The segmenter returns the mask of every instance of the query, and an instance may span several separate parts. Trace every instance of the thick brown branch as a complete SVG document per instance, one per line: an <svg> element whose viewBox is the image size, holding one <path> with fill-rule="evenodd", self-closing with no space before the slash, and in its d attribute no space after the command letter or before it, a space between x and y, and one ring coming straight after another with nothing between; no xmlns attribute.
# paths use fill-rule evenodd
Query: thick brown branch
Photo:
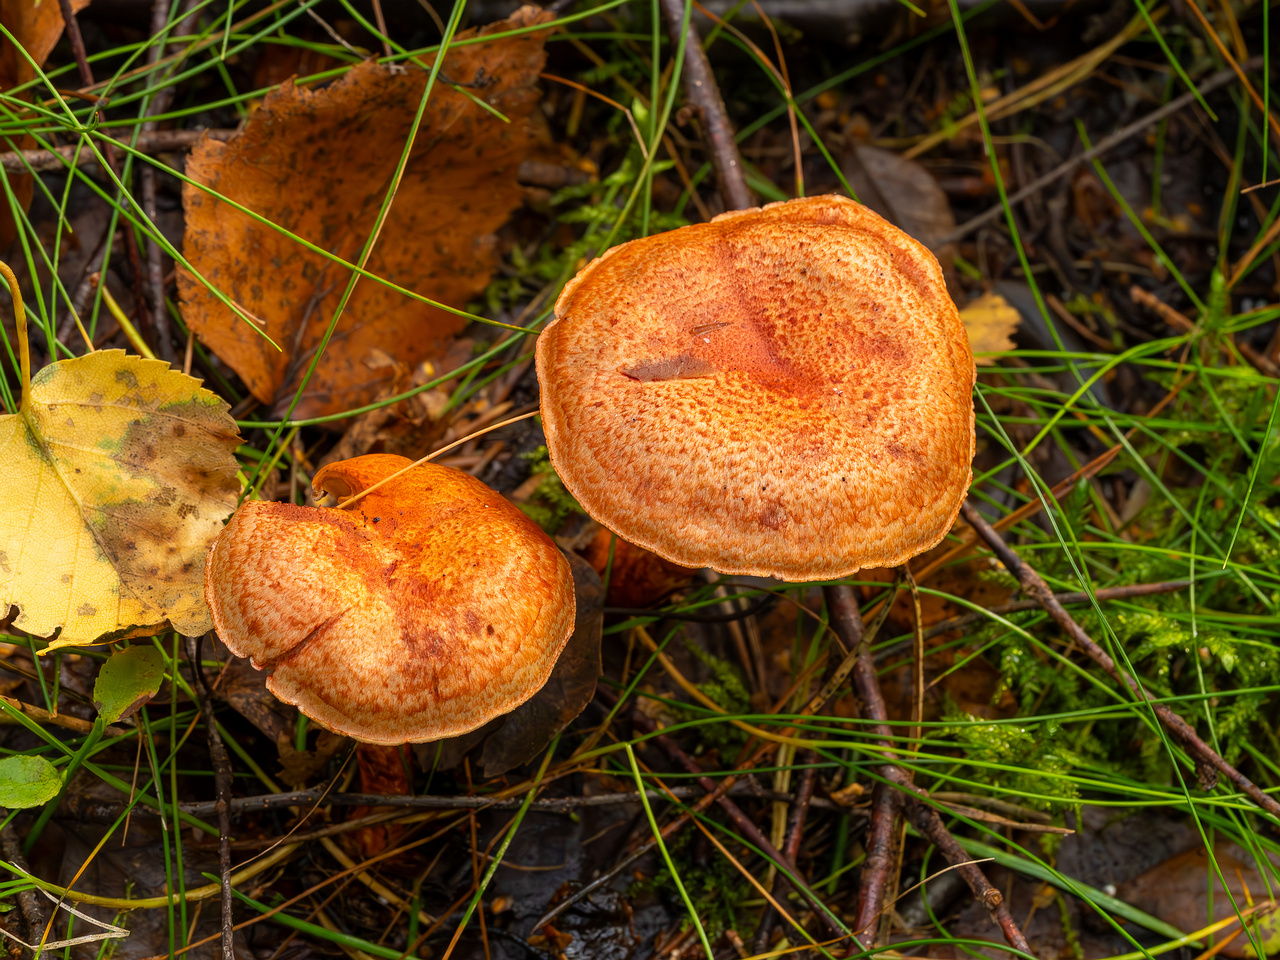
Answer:
<svg viewBox="0 0 1280 960"><path fill-rule="evenodd" d="M872 806L871 820L864 842L866 857L862 872L854 926L857 937L864 948L875 943L880 918L893 897L897 879L894 875L897 821L901 808L901 796L898 790L881 785L876 790ZM875 663L864 632L862 618L853 588L844 584L825 587L825 594L832 627L849 650L856 655L852 673L854 685L863 704L864 718L873 722L873 729L886 761L897 759L891 748L891 734L886 724L887 710L876 674ZM887 779L891 777L890 764L880 770Z"/></svg>
<svg viewBox="0 0 1280 960"><path fill-rule="evenodd" d="M896 861L896 848L897 820L902 808L902 793L897 789L881 784L874 790L870 824L862 843L867 853L862 873L854 924L855 932L863 947L868 948L874 945L880 920L897 884L893 869Z"/></svg>
<svg viewBox="0 0 1280 960"><path fill-rule="evenodd" d="M48 920L43 901L34 890L26 890L16 894L16 899L23 922L26 943L37 944L42 942ZM0 828L0 855L19 869L29 873L30 868L22 851L22 845L11 821ZM8 811L0 807L0 818L7 816Z"/></svg>

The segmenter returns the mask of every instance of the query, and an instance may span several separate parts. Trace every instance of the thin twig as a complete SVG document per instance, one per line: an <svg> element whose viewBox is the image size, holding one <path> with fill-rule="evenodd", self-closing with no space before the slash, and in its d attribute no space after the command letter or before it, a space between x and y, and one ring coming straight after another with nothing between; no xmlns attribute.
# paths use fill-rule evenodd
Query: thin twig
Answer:
<svg viewBox="0 0 1280 960"><path fill-rule="evenodd" d="M733 773L723 779L713 792L701 798L686 812L672 821L659 832L664 843L693 820L694 816L708 808L737 784L742 771L754 769L778 747L778 740L769 740L758 745L755 750L743 758ZM541 917L530 930L532 934L567 910L596 891L609 885L631 865L656 848L658 841L652 838L600 876L572 893ZM837 694L852 665L842 663L834 675L824 684L822 689L800 712L800 716L808 716L820 712ZM780 736L789 736L796 728L790 726L783 728ZM604 688L599 688L597 692L598 698ZM818 805L819 801L815 799L813 805ZM873 637L875 630L868 632Z"/></svg>
<svg viewBox="0 0 1280 960"><path fill-rule="evenodd" d="M235 960L233 945L234 927L232 904L230 842L230 799L233 771L226 748L218 731L214 717L212 699L207 693L201 694L199 687L204 682L195 637L186 637L193 675L193 694L198 700L207 733L208 746L215 779L216 809L219 831L219 867L221 887L222 960Z"/></svg>
<svg viewBox="0 0 1280 960"><path fill-rule="evenodd" d="M1217 72L1208 78L1193 92L1188 92L1106 137L1088 150L1067 160L1008 197L1008 206L1012 207L1033 196L1045 187L1123 142L1142 132L1152 125L1185 108L1196 100L1198 95L1202 96L1227 84L1237 76L1233 70L1228 69ZM998 205L974 217L957 227L937 242L938 247L957 241L1003 216L1005 207ZM1262 64L1262 58L1256 57L1249 60L1243 65L1245 69L1255 69Z"/></svg>
<svg viewBox="0 0 1280 960"><path fill-rule="evenodd" d="M413 809L464 810L518 810L525 802L520 798L497 799L480 796L454 796L342 793L324 795L322 790L314 789L231 799L228 807L230 814L235 815L306 805L323 797L326 805L343 806L377 806ZM535 799L530 804L530 809L547 813L569 813L582 808L612 806L639 802L639 795L636 791L595 795ZM793 794L767 790L751 783L742 782L731 793L788 803L794 799ZM204 818L217 812L217 804L213 802L179 804L180 811ZM679 798L699 796L703 791L694 787L671 788ZM649 800L662 800L669 796L669 791L654 790L645 792ZM816 798L812 803L825 809L835 809L838 805Z"/></svg>
<svg viewBox="0 0 1280 960"><path fill-rule="evenodd" d="M863 842L866 853L854 923L855 932L863 948L871 947L876 939L878 921L884 912L886 903L892 901L897 884L894 876L896 824L901 805L901 793L881 784L873 799L870 824ZM854 657L852 676L863 705L864 717L873 722L872 731L877 737L885 759L892 761L897 758L891 749L886 710L853 587L842 584L824 588L832 628Z"/></svg>
<svg viewBox="0 0 1280 960"><path fill-rule="evenodd" d="M80 78L83 86L88 87L92 86L94 82L93 75L88 63L87 53L79 26L70 0L58 0L60 10L64 23L64 28L76 62Z"/></svg>
<svg viewBox="0 0 1280 960"><path fill-rule="evenodd" d="M778 850L754 822L726 794L721 794L716 801L746 841L789 875L787 880L811 905L832 933L839 935L848 933L838 918L812 888L801 878L798 868L784 853ZM653 739L677 764L696 777L698 784L710 795L718 790L716 782L706 775L702 768L667 735L658 733ZM636 727L646 733L655 733L657 728L651 719L638 711L633 711L632 720ZM606 699L612 695L606 692Z"/></svg>
<svg viewBox="0 0 1280 960"><path fill-rule="evenodd" d="M698 110L701 116L704 135L726 208L732 210L750 208L754 202L746 182L741 159L724 103L695 25L690 21L685 37L685 56L683 69L686 97ZM660 0L674 48L679 48L685 9L683 0Z"/></svg>
<svg viewBox="0 0 1280 960"><path fill-rule="evenodd" d="M53 714L43 708L6 696L0 695L0 699L15 710L19 711L38 723L45 723L83 734L87 734L95 728L93 723L69 714ZM124 727L112 725L104 730L109 737L127 735L132 731ZM6 714L0 714L0 723L13 723Z"/></svg>
<svg viewBox="0 0 1280 960"><path fill-rule="evenodd" d="M1122 440L1080 468L1058 482L1050 491L1050 499L1058 499L1066 495L1082 480L1090 479L1115 460L1125 448L1125 443L1138 433L1141 427L1140 423L1131 427L1125 434ZM961 535L961 542L925 565L924 569L914 572L918 582L922 582L937 571L967 553L979 539L976 533L969 532ZM1043 508L1044 502L1040 497L1035 497L997 521L995 529L1004 529L1036 515ZM1142 415L1142 420L1149 420L1155 417L1178 397L1183 389L1195 379L1196 373L1190 373L1183 377L1149 410Z"/></svg>
<svg viewBox="0 0 1280 960"><path fill-rule="evenodd" d="M6 172L13 173L65 171L71 164L79 151L81 155L81 167L96 164L96 160L84 160L84 148L77 143L53 149L31 149L0 153L0 164ZM140 133L134 149L147 154L154 154L188 149L203 137L221 141L228 141L237 131L229 129L204 129L200 130L168 130Z"/></svg>
<svg viewBox="0 0 1280 960"><path fill-rule="evenodd" d="M1154 701L1152 694L1133 677L1119 669L1112 658L1082 628L1056 598L1036 571L1011 548L971 502L966 501L961 510L963 517L977 532L1008 570L1016 576L1027 594L1036 600L1072 640L1106 673L1140 699L1148 701L1159 720L1181 741L1191 754L1202 780L1210 767L1225 776L1273 817L1280 817L1280 804L1231 765L1197 735L1192 727L1169 707Z"/></svg>
<svg viewBox="0 0 1280 960"><path fill-rule="evenodd" d="M36 890L27 889L16 894L17 903L23 920L26 942L39 944L42 940L48 921L43 900L36 896ZM0 829L0 855L24 872L29 873L30 869L22 851L22 846L12 822L7 822ZM0 819L7 817L7 811L0 807Z"/></svg>
<svg viewBox="0 0 1280 960"><path fill-rule="evenodd" d="M791 865L797 862L808 812L811 807L816 783L817 768L814 762L815 756L812 751L805 751L800 760L804 766L793 803L791 804L782 852ZM779 912L770 902L765 907L759 926L753 952L759 954L766 953ZM771 894L775 900L780 900L785 893L786 881L780 876L775 876Z"/></svg>
<svg viewBox="0 0 1280 960"><path fill-rule="evenodd" d="M173 363L176 359L165 296L164 273L162 251L155 239L148 237L146 243L147 274L151 297L151 316L155 348L160 359ZM168 28L169 0L153 0L151 29L152 42L148 52L148 63L155 68L163 55L166 44L162 38ZM143 163L140 172L142 205L144 216L154 225L157 218L156 189L156 169L152 164ZM152 116L164 113L173 99L174 87L170 84L158 91L148 106L147 115ZM173 29L174 36L182 36L194 27L196 20L179 14L179 21ZM148 119L142 124L142 133L150 133L156 129L156 121Z"/></svg>
<svg viewBox="0 0 1280 960"><path fill-rule="evenodd" d="M612 868L563 899L539 919L529 933L534 933L579 902L600 889L609 885L630 866L658 847L659 838L652 837L617 863ZM667 842L685 826L692 822L696 815L704 811L729 792L739 781L740 774L736 772L722 779L713 792L707 794L697 801L684 813L666 825L659 833L662 842ZM739 765L738 770L751 770L777 748L777 742L769 741L762 744ZM599 687L595 696L605 700L604 687Z"/></svg>
<svg viewBox="0 0 1280 960"><path fill-rule="evenodd" d="M974 895L988 910L1001 929L1007 942L1016 949L1031 953L1028 943L1009 913L1002 896L952 837L935 809L925 802L927 795L912 783L909 774L895 763L887 763L878 768L880 775L904 793L906 798L906 812L921 835L929 839L965 879ZM891 737L887 723L887 712L872 658L868 650L864 656L859 656L853 672L855 686L864 705L864 715L874 723L872 730L882 743L888 743ZM866 648L862 633L862 621L852 587L842 584L824 587L833 628L850 649ZM882 891L875 917L886 908ZM860 901L859 924L864 923ZM876 891L870 890L867 895L870 900ZM887 757L896 759L892 753L885 752ZM867 870L871 869L870 851ZM867 882L864 870L864 887Z"/></svg>

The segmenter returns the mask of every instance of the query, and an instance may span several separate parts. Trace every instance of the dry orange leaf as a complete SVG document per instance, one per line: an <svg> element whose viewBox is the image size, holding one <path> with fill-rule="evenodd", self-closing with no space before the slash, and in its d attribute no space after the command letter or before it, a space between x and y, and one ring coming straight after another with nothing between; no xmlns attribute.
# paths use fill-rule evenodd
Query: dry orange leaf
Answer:
<svg viewBox="0 0 1280 960"><path fill-rule="evenodd" d="M58 3L51 0L0 0L0 21L8 32L22 45L30 59L41 66L52 51L61 35L65 25ZM28 59L6 39L0 49L0 89L6 89L26 82L35 77L35 71ZM71 0L72 12L78 12L89 6L89 0Z"/></svg>
<svg viewBox="0 0 1280 960"><path fill-rule="evenodd" d="M522 200L516 170L535 139L527 118L540 95L534 85L544 62L544 31L452 48L434 87L406 170L367 269L404 288L458 308L485 288L498 261L495 232ZM323 90L300 89L290 82L268 95L238 136L224 143L205 138L193 150L186 170L196 183L205 185L347 262L357 262L393 177L429 75L417 65L384 66L368 60ZM238 373L255 396L265 404L286 406L315 354L351 275L349 270L189 184L183 189L186 218L184 253L194 269L262 323L265 338L220 301L191 273L178 273L184 316L199 337ZM393 369L372 359L387 353L408 367L436 354L465 321L366 278L358 285L294 415L302 417L343 411L373 400ZM527 6L508 19L481 29L482 36L540 22L550 16ZM511 119L507 124L458 90L459 86Z"/></svg>

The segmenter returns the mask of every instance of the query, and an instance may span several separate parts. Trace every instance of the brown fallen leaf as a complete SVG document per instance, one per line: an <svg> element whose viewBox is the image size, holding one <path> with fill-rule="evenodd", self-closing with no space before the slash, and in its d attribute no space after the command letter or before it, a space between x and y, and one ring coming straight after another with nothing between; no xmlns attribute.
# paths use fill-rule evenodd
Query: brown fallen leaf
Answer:
<svg viewBox="0 0 1280 960"><path fill-rule="evenodd" d="M1280 945L1280 913L1275 912L1275 900L1267 910L1269 886L1254 856L1234 843L1220 841L1213 846L1217 869L1211 865L1205 847L1196 847L1171 857L1120 887L1116 896L1184 931L1198 930L1213 920L1222 920L1235 915L1235 910L1257 905L1261 908L1253 932L1268 954L1273 954ZM1218 940L1238 934L1220 947L1219 955L1226 958L1252 957L1256 955L1251 938L1238 933L1239 927L1229 927L1218 934ZM1271 870L1275 868L1277 858L1273 854Z"/></svg>
<svg viewBox="0 0 1280 960"><path fill-rule="evenodd" d="M65 25L58 3L45 0L3 0L0 4L0 21L11 36L19 42L32 61L42 65L58 42ZM35 70L30 61L8 41L0 47L0 89L6 90L35 78ZM72 12L79 12L89 5L90 0L71 0Z"/></svg>
<svg viewBox="0 0 1280 960"><path fill-rule="evenodd" d="M846 178L861 202L929 248L939 260L945 274L952 272L955 244L942 245L939 241L956 227L955 219L947 196L931 173L920 163L884 149L860 143L846 153L842 167Z"/></svg>
<svg viewBox="0 0 1280 960"><path fill-rule="evenodd" d="M7 37L0 45L0 90L7 91L31 80L36 76L32 61L42 66L60 38L65 25L58 3L51 0L0 0L0 23L26 52L26 57ZM29 174L9 174L8 180L23 211L29 207L32 198L34 182ZM16 227L7 205L0 208L0 250L6 249L16 236ZM6 150L34 148L36 143L33 137L24 136L4 142ZM90 0L71 0L73 13L88 7Z"/></svg>
<svg viewBox="0 0 1280 960"><path fill-rule="evenodd" d="M976 298L959 312L969 338L970 345L978 365L993 365L996 359L982 354L1013 350L1015 345L1012 338L1021 320L1021 314L999 294L988 292Z"/></svg>
<svg viewBox="0 0 1280 960"><path fill-rule="evenodd" d="M354 743L349 738L321 729L314 748L299 751L289 739L280 738L276 744L280 766L279 776L287 783L297 788L305 787L311 780L329 768L330 761Z"/></svg>
<svg viewBox="0 0 1280 960"><path fill-rule="evenodd" d="M270 743L292 743L295 735L296 710L275 698L266 688L267 672L256 669L246 660L233 657L221 673L221 680L215 688L216 694L266 736Z"/></svg>
<svg viewBox="0 0 1280 960"><path fill-rule="evenodd" d="M376 275L436 301L460 308L484 289L498 260L495 232L522 201L516 171L535 140L528 116L539 96L535 83L544 61L543 31L451 49L433 90L403 178L367 268ZM226 143L204 139L192 151L186 171L192 178L347 262L357 262L391 182L429 76L418 65L386 66L367 60L322 90L299 89L291 81L267 96L239 135ZM184 253L194 269L262 324L261 334L237 316L188 271L178 273L185 319L263 403L286 406L315 354L349 280L351 272L189 184L184 187L186 222ZM365 362L379 350L408 367L437 354L466 321L365 278L357 286L294 414L301 417L337 412L370 402L395 368ZM508 19L480 29L481 36L541 22L550 16L526 6ZM472 100L473 95L511 120L507 124Z"/></svg>

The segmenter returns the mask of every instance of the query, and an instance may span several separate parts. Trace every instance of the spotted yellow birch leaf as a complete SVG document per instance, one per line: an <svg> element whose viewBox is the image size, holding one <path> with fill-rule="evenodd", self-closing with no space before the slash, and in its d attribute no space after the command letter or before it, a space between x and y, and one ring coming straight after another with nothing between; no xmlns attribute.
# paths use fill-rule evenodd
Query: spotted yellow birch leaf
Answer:
<svg viewBox="0 0 1280 960"><path fill-rule="evenodd" d="M960 311L960 316L969 338L971 348L975 356L975 363L979 365L993 365L996 358L982 355L1013 350L1015 346L1012 338L1020 322L1020 313L999 294L988 292L976 298Z"/></svg>
<svg viewBox="0 0 1280 960"><path fill-rule="evenodd" d="M221 399L166 363L109 350L49 364L27 384L19 413L0 416L0 461L6 465L0 487L0 612L15 604L21 611L13 625L39 637L62 631L51 648L92 642L127 628L159 625L167 621L184 634L199 634L211 628L211 617L203 598L203 569L206 552L237 503L236 427ZM25 328L20 338L25 360Z"/></svg>

